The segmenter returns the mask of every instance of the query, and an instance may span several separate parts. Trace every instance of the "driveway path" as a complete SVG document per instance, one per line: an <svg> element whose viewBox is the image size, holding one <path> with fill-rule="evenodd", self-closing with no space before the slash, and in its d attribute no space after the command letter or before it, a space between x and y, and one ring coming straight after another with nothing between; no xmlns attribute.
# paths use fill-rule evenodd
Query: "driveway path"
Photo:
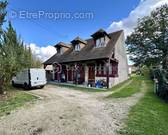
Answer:
<svg viewBox="0 0 168 135"><path fill-rule="evenodd" d="M138 100L143 96L143 92L133 95L132 97L119 99L105 99L105 93L110 93L106 92L103 93L101 92L94 93L90 92L85 92L59 87L52 85L47 85L44 89L29 91L32 93L43 97L43 99L39 100L34 104L27 107L26 106L12 113L8 116L4 117L0 119L0 135L116 135L116 131L123 125L123 119L125 119L131 106L135 105Z"/></svg>

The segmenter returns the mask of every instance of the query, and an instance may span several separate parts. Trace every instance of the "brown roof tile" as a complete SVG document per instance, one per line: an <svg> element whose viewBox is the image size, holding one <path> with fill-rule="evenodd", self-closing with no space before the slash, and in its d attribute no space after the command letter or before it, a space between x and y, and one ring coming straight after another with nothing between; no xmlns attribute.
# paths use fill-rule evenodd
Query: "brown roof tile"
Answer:
<svg viewBox="0 0 168 135"><path fill-rule="evenodd" d="M63 46L62 47L70 48L71 47L63 42L60 42L53 47Z"/></svg>
<svg viewBox="0 0 168 135"><path fill-rule="evenodd" d="M76 37L75 39L71 41L72 45L74 43L80 42L86 44L87 44L87 41L84 40L79 37Z"/></svg>
<svg viewBox="0 0 168 135"><path fill-rule="evenodd" d="M114 32L109 34L110 38L111 38L109 42L107 43L106 47L95 48L94 45L95 44L93 38L86 40L87 41L87 45L83 48L82 49L81 51L77 52L73 51L73 49L72 47L67 51L63 54L62 55L58 54L56 54L49 59L43 64L51 64L55 62L62 63L73 62L82 61L98 59L108 58L112 57L113 51L114 51L114 47L118 39L123 31L122 30L120 31Z"/></svg>

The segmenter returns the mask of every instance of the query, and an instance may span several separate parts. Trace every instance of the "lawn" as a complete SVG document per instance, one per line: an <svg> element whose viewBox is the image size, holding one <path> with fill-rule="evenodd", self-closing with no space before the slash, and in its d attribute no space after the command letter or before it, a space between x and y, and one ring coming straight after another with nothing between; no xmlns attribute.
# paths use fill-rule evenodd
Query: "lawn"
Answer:
<svg viewBox="0 0 168 135"><path fill-rule="evenodd" d="M108 96L108 98L121 98L128 97L138 92L140 92L142 84L143 78L143 77L138 76L135 76L131 77L132 82L128 85L125 87L124 87L118 91L115 92ZM119 89L119 87L115 88L118 89Z"/></svg>
<svg viewBox="0 0 168 135"><path fill-rule="evenodd" d="M153 82L148 80L144 80L147 86L147 87L145 95L135 106L131 108L128 118L125 123L126 125L124 128L119 131L120 134L125 135L167 135L168 131L168 104L163 101L156 96L153 92Z"/></svg>
<svg viewBox="0 0 168 135"><path fill-rule="evenodd" d="M32 102L36 99L38 98L34 96L33 96L23 92L24 91L19 91L13 88L9 88L11 89L7 91L7 95L3 96L0 97L0 117L4 115L10 114L10 112L24 105L26 105L24 104L28 102Z"/></svg>

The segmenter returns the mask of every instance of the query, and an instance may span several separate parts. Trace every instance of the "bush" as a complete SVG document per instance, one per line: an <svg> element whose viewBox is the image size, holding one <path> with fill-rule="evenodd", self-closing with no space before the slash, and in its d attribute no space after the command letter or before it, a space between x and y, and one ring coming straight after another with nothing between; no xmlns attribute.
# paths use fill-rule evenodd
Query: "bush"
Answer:
<svg viewBox="0 0 168 135"><path fill-rule="evenodd" d="M160 69L156 69L152 71L153 75L153 76L155 80L156 85L155 89L157 90L155 90L157 95L162 98L166 100L168 100L168 72L166 70Z"/></svg>

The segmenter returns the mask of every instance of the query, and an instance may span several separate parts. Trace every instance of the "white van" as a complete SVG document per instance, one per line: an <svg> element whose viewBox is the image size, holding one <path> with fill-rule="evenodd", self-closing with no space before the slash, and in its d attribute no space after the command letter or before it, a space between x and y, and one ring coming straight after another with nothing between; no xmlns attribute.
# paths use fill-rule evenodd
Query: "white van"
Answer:
<svg viewBox="0 0 168 135"><path fill-rule="evenodd" d="M12 84L13 86L20 85L24 87L25 89L29 89L33 87L38 87L43 88L46 84L47 83L46 80L46 74L44 69L32 68L28 69L26 69L16 74L17 75L13 77L12 80Z"/></svg>

